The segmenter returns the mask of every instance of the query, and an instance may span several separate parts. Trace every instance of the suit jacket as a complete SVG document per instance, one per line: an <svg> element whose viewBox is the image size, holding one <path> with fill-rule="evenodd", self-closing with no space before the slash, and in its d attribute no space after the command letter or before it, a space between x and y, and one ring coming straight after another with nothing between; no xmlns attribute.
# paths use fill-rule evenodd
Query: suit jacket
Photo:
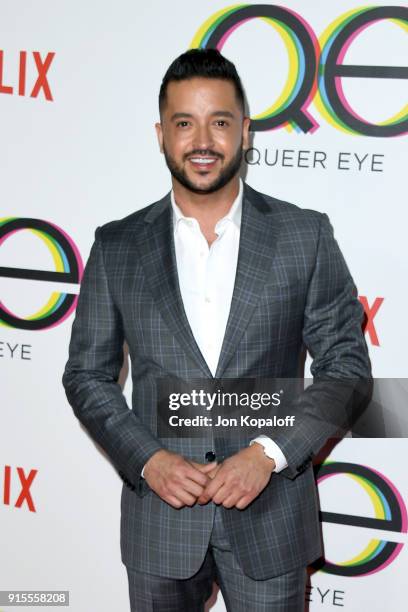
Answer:
<svg viewBox="0 0 408 612"><path fill-rule="evenodd" d="M266 579L311 562L322 554L317 495L311 461L340 423L341 405L327 397L327 388L318 387L325 380L370 378L370 364L362 330L363 309L357 298L356 289L325 214L301 208L260 193L244 183L243 205L238 264L230 313L215 378L292 378L301 375L300 364L305 345L313 357L312 373L316 383L301 395L294 408L300 425L293 433L262 431L276 440L286 456L288 467L273 476L261 494L244 510L222 508L223 522L233 550L245 573L255 579ZM198 570L204 558L211 533L215 504L175 509L159 498L140 475L143 466L156 450L166 448L203 464L210 443L206 439L156 437L156 378L171 376L184 379L213 377L195 341L184 310L177 279L170 194L166 197L120 220L98 227L82 281L63 380L69 404L95 441L104 449L124 482L121 499L121 552L124 565L145 572L171 578L187 578ZM128 341L132 370L132 410L128 406L117 380L123 363L123 340ZM231 437L212 441L219 462L237 452L244 442Z"/></svg>

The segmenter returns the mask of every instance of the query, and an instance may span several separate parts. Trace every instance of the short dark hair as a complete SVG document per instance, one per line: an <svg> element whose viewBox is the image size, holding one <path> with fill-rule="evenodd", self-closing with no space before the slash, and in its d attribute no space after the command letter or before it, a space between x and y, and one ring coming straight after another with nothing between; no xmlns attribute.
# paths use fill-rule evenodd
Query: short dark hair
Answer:
<svg viewBox="0 0 408 612"><path fill-rule="evenodd" d="M159 94L159 109L161 114L165 104L168 84L173 81L179 81L191 79L196 77L227 80L231 82L234 86L237 99L242 109L245 114L245 95L241 80L234 64L223 56L217 49L211 49L195 48L187 51L182 54L173 61L167 70L162 81Z"/></svg>

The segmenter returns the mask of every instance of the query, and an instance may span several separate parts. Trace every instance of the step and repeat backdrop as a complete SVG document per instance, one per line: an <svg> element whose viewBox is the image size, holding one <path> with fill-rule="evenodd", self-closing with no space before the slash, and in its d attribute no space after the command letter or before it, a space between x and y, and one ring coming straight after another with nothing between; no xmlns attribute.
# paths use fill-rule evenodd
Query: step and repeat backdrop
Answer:
<svg viewBox="0 0 408 612"><path fill-rule="evenodd" d="M69 590L72 612L128 612L127 574L120 558L119 535L121 481L108 460L73 415L61 383L81 279L96 227L154 202L170 189L170 177L156 141L154 124L158 119L157 97L162 76L172 60L189 47L216 47L235 63L246 88L254 138L245 160L245 180L260 191L328 214L355 281L366 315L364 330L376 378L384 384L378 395L383 414L394 413L393 428L387 430L387 417L377 438L346 438L334 448L316 474L321 502L325 558L311 573L304 609L316 612L342 609L352 612L407 609L405 586L408 569L407 512L408 484L406 435L408 378L406 309L407 299L407 147L407 6L385 2L368 6L355 0L309 1L284 0L279 4L224 4L218 0L157 2L76 0L0 1L0 366L1 388L0 470L0 590ZM208 608L216 612L226 610L220 593L214 592ZM130 401L129 363L124 364L122 380L126 397ZM15 609L1 602L1 612Z"/></svg>

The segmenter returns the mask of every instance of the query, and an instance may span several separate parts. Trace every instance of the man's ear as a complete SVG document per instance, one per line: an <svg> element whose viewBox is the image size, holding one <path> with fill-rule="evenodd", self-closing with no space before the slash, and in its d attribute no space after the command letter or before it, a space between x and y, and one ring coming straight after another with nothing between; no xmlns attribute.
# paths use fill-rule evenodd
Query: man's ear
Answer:
<svg viewBox="0 0 408 612"><path fill-rule="evenodd" d="M244 151L248 149L250 145L249 142L249 130L251 121L250 117L245 116L243 119L243 128L242 143L243 149Z"/></svg>
<svg viewBox="0 0 408 612"><path fill-rule="evenodd" d="M163 135L161 123L157 122L156 124L155 122L155 127L159 145L160 149L160 152L163 153Z"/></svg>

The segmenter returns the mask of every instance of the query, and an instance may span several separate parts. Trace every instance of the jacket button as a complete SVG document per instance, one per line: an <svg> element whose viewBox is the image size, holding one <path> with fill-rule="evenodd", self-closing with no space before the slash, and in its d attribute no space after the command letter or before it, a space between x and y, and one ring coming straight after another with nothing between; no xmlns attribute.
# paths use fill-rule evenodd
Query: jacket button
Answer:
<svg viewBox="0 0 408 612"><path fill-rule="evenodd" d="M215 452L211 450L211 451L206 452L205 457L206 462L210 463L211 462L215 461L216 457L216 456Z"/></svg>

